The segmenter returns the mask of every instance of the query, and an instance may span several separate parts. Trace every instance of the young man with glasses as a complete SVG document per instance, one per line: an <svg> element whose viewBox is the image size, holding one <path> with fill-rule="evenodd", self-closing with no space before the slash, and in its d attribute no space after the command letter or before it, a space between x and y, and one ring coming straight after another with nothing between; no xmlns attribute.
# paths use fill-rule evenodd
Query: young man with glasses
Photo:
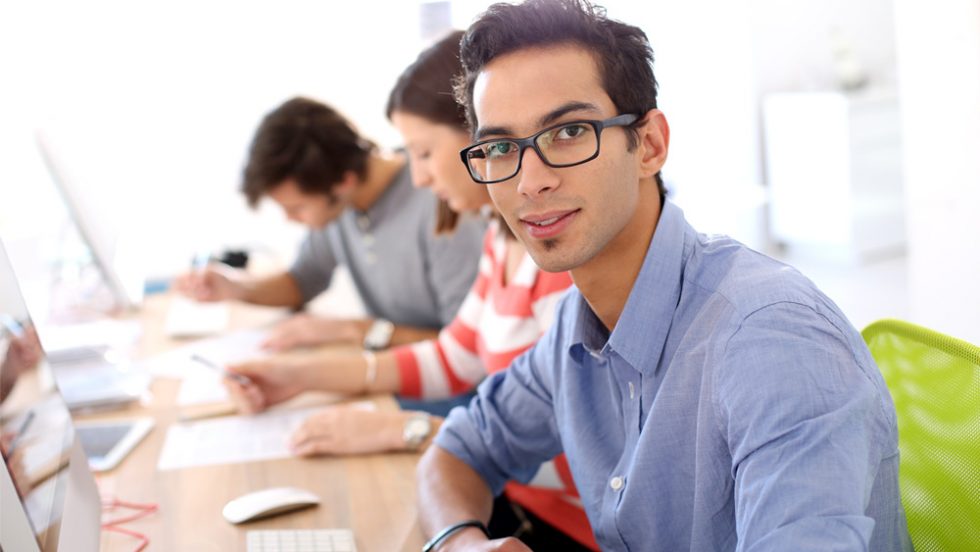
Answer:
<svg viewBox="0 0 980 552"><path fill-rule="evenodd" d="M523 550L523 544L511 538L489 543L482 526L489 516L492 497L508 479L528 480L541 462L564 450L600 547L611 550L910 550L898 489L898 450L894 411L887 389L860 337L836 306L799 273L727 238L698 235L660 191L658 174L668 155L669 127L657 106L651 49L642 30L606 18L603 12L577 0L531 0L520 5L496 4L474 23L463 39L461 57L465 71L458 89L476 141L460 153L474 180L487 185L496 207L539 265L547 271L570 270L576 287L560 304L552 330L507 370L485 380L470 407L453 411L419 466L421 519L433 550Z"/></svg>

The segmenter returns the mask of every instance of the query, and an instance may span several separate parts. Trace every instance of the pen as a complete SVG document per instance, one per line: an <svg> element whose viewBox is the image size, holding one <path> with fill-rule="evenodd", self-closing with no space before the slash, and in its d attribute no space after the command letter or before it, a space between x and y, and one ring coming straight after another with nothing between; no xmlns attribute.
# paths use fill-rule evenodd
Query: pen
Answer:
<svg viewBox="0 0 980 552"><path fill-rule="evenodd" d="M23 329L23 325L12 316L5 313L0 313L0 329L2 329L9 333L13 337L22 337L24 332Z"/></svg>
<svg viewBox="0 0 980 552"><path fill-rule="evenodd" d="M7 456L12 456L17 446L33 420L35 416L35 412L30 409L25 416L13 438L7 451Z"/></svg>
<svg viewBox="0 0 980 552"><path fill-rule="evenodd" d="M207 268L210 261L210 253L206 252L198 252L194 257L192 261L192 269L196 271L202 271Z"/></svg>
<svg viewBox="0 0 980 552"><path fill-rule="evenodd" d="M233 373L226 370L214 362L198 354L192 354L190 359L210 368L218 371L225 376L242 385L248 385L252 383L248 377L241 374Z"/></svg>

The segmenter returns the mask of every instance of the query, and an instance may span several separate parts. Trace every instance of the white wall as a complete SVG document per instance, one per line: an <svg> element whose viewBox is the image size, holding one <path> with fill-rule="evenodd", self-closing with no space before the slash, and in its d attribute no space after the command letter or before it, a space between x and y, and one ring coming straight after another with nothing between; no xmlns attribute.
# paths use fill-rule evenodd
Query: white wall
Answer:
<svg viewBox="0 0 980 552"><path fill-rule="evenodd" d="M752 38L755 75L759 93L794 91L825 91L837 88L833 53L835 32L851 46L856 57L868 73L870 86L895 86L894 0L748 0L750 12L749 29Z"/></svg>
<svg viewBox="0 0 980 552"><path fill-rule="evenodd" d="M174 271L174 263L185 263L196 248L262 242L290 252L302 231L285 223L275 208L256 218L247 210L237 189L246 148L260 117L287 98L301 93L326 101L350 116L367 136L387 146L397 145L397 138L383 114L386 97L399 72L416 56L420 46L417 2L327 2L290 0L272 3L210 3L185 0L153 4L118 1L80 2L43 0L3 4L0 8L0 70L5 77L0 99L0 138L4 159L0 172L0 222L38 218L51 203L50 185L33 150L33 130L40 127L58 145L60 161L75 180L128 236L139 232L152 254L151 272Z"/></svg>
<svg viewBox="0 0 980 552"><path fill-rule="evenodd" d="M924 3L917 0L896 0L899 81L903 107L909 250L909 275L913 321L980 344L980 160L980 0L966 0Z"/></svg>

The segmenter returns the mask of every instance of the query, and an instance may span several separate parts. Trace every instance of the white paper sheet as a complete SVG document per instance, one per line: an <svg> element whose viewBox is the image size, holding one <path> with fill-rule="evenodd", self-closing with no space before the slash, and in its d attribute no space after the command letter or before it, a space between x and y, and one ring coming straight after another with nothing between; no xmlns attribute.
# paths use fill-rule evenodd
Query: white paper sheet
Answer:
<svg viewBox="0 0 980 552"><path fill-rule="evenodd" d="M205 465L226 464L286 458L291 456L288 446L289 437L309 415L330 406L318 406L291 410L275 410L252 416L234 416L170 425L157 467L162 471ZM375 408L371 402L359 402L352 405L363 408Z"/></svg>
<svg viewBox="0 0 980 552"><path fill-rule="evenodd" d="M183 379L189 375L201 372L212 372L214 371L190 359L193 355L199 355L220 365L244 360L264 355L259 346L267 337L269 329L255 329L232 332L218 337L200 340L141 361L138 365L156 377Z"/></svg>
<svg viewBox="0 0 980 552"><path fill-rule="evenodd" d="M170 305L165 322L165 333L172 337L197 337L217 334L227 329L230 315L228 303L202 303L183 297L174 297Z"/></svg>
<svg viewBox="0 0 980 552"><path fill-rule="evenodd" d="M63 350L97 346L112 348L126 349L138 340L143 331L138 320L125 320L103 319L96 321L66 325L53 325L47 324L39 327L38 331L45 349L50 354Z"/></svg>
<svg viewBox="0 0 980 552"><path fill-rule="evenodd" d="M181 384L175 403L180 407L223 402L228 402L230 398L222 382L222 376L218 371L201 366L200 369L196 369L185 376Z"/></svg>
<svg viewBox="0 0 980 552"><path fill-rule="evenodd" d="M173 425L169 427L158 465L158 471L170 470L196 466L248 462L291 457L287 444L289 437L309 415L322 407L295 410L272 411L253 416L234 416Z"/></svg>

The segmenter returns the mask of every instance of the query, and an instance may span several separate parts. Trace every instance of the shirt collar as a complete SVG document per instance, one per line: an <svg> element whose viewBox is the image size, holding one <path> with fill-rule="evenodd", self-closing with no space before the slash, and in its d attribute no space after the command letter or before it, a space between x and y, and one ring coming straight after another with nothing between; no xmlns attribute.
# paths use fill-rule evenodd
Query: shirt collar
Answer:
<svg viewBox="0 0 980 552"><path fill-rule="evenodd" d="M366 232L373 228L390 213L400 208L409 201L414 189L410 179L410 167L407 161L402 168L397 171L390 182L372 204L364 211L349 208L345 213L357 224L361 231Z"/></svg>
<svg viewBox="0 0 980 552"><path fill-rule="evenodd" d="M645 374L652 373L657 367L680 295L684 264L689 241L693 239L694 231L687 223L680 208L669 202L665 202L656 230L622 313L612 333L608 334L583 297L579 296L577 308L572 320L570 352L577 355L583 352L604 353L610 348L636 369Z"/></svg>

